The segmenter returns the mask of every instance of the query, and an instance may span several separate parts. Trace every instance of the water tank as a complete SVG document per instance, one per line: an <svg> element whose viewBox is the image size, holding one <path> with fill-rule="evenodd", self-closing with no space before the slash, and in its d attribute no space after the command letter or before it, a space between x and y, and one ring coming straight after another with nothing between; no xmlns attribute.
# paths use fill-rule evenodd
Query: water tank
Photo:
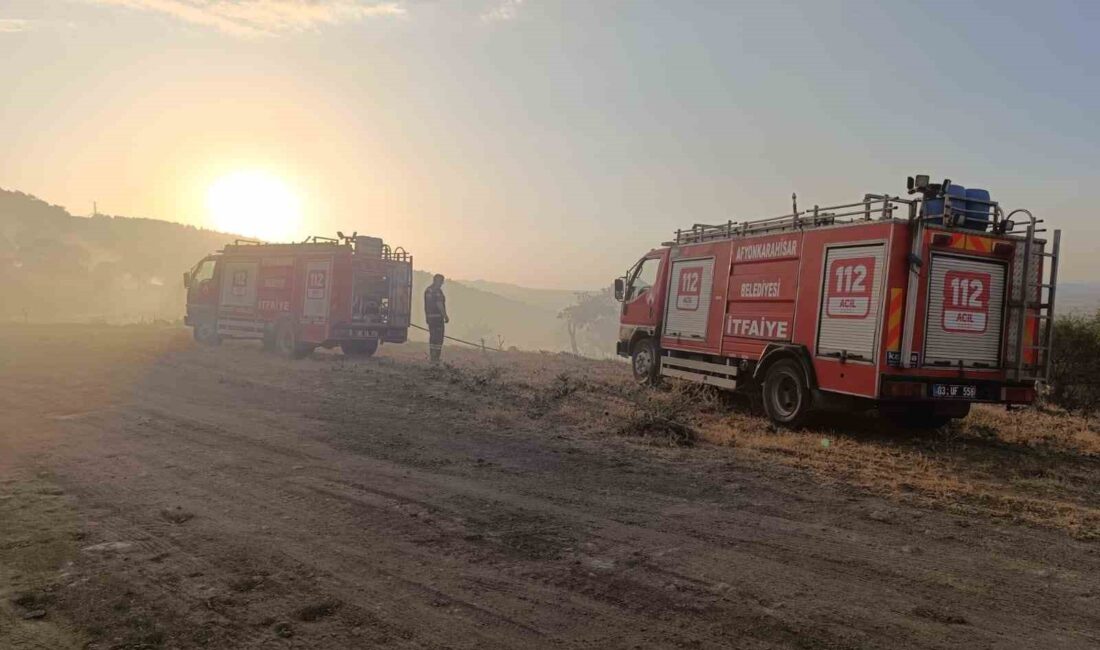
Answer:
<svg viewBox="0 0 1100 650"><path fill-rule="evenodd" d="M992 207L990 203L990 194L987 190L975 188L967 188L965 194L967 200L965 228L983 231L987 229L991 218L991 213Z"/></svg>
<svg viewBox="0 0 1100 650"><path fill-rule="evenodd" d="M966 206L966 189L962 186L950 184L946 193L951 199L951 206L947 221L950 226L957 223L955 216L960 222L965 214ZM942 224L945 210L945 200L941 198L927 199L924 203L925 215L929 224Z"/></svg>
<svg viewBox="0 0 1100 650"><path fill-rule="evenodd" d="M948 188L946 193L950 198L950 205L946 208L947 212L947 220L950 225L961 226L965 219L967 206L966 197L966 188L962 186L952 184Z"/></svg>
<svg viewBox="0 0 1100 650"><path fill-rule="evenodd" d="M383 257L383 251L384 247L382 238L363 236L356 236L354 241L356 254L364 257L379 258Z"/></svg>

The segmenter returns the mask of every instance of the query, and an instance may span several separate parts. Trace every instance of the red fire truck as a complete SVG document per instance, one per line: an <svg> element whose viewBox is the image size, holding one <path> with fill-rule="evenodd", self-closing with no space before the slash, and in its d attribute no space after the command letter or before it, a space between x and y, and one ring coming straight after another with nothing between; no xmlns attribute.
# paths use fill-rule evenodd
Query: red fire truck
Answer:
<svg viewBox="0 0 1100 650"><path fill-rule="evenodd" d="M224 338L252 338L290 358L305 356L317 347L341 347L346 355L371 356L382 342L405 343L410 322L412 279L412 257L400 248L392 249L379 238L338 233L338 238L312 237L301 243L269 244L242 239L199 261L194 268L183 275L187 291L187 314L184 322L192 327L195 339L201 343L217 344Z"/></svg>
<svg viewBox="0 0 1100 650"><path fill-rule="evenodd" d="M984 190L965 191L952 182L932 183L923 175L909 179L909 197L868 194L855 203L793 211L781 217L716 225L696 224L642 257L614 287L622 304L617 354L631 358L635 378L649 384L668 376L761 396L766 413L777 425L798 426L812 411L877 407L881 413L912 425L934 427L968 414L972 402L1023 404L1034 402L1037 384L1049 373L1060 231L1054 231L1049 250L1039 220L1023 209L1005 214Z"/></svg>

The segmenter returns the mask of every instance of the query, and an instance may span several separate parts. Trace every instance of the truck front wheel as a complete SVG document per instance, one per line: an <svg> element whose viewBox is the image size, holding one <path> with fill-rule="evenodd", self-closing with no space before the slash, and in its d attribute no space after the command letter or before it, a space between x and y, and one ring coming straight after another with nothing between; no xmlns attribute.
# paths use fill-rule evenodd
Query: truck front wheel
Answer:
<svg viewBox="0 0 1100 650"><path fill-rule="evenodd" d="M221 343L221 337L218 335L216 321L207 320L203 320L196 323L193 328L193 336L194 340L202 344L209 345L217 345Z"/></svg>
<svg viewBox="0 0 1100 650"><path fill-rule="evenodd" d="M811 395L802 369L799 363L791 359L780 359L766 369L762 393L764 409L770 419L777 425L796 428L804 423L811 410Z"/></svg>
<svg viewBox="0 0 1100 650"><path fill-rule="evenodd" d="M633 374L636 381L644 385L655 386L659 381L659 353L656 341L650 337L638 341L634 344L631 355Z"/></svg>

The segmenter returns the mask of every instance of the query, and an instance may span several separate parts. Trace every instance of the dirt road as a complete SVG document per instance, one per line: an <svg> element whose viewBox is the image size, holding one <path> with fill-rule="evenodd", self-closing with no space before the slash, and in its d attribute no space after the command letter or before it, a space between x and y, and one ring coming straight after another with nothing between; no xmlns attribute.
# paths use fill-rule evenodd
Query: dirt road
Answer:
<svg viewBox="0 0 1100 650"><path fill-rule="evenodd" d="M176 328L0 327L0 647L453 648L579 647L806 648L1100 648L1100 543L1085 535L909 503L746 453L737 446L670 447L610 432L628 400L614 395L622 366L542 354L447 351L452 367L430 370L418 345L385 347L379 357L355 362L321 352L301 362L282 361L247 343L200 349ZM1068 488L1097 478L1100 461L1078 459L1064 481Z"/></svg>

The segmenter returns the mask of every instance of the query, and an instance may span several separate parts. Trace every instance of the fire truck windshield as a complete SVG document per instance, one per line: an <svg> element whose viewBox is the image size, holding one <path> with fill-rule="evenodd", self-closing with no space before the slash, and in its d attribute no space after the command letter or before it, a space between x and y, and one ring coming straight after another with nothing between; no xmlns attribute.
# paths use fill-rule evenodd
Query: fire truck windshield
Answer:
<svg viewBox="0 0 1100 650"><path fill-rule="evenodd" d="M215 261L211 259L208 259L201 262L194 272L192 282L196 283L211 279L214 274Z"/></svg>
<svg viewBox="0 0 1100 650"><path fill-rule="evenodd" d="M639 263L631 276L625 300L630 300L651 289L656 280L660 259L658 258L646 258Z"/></svg>

